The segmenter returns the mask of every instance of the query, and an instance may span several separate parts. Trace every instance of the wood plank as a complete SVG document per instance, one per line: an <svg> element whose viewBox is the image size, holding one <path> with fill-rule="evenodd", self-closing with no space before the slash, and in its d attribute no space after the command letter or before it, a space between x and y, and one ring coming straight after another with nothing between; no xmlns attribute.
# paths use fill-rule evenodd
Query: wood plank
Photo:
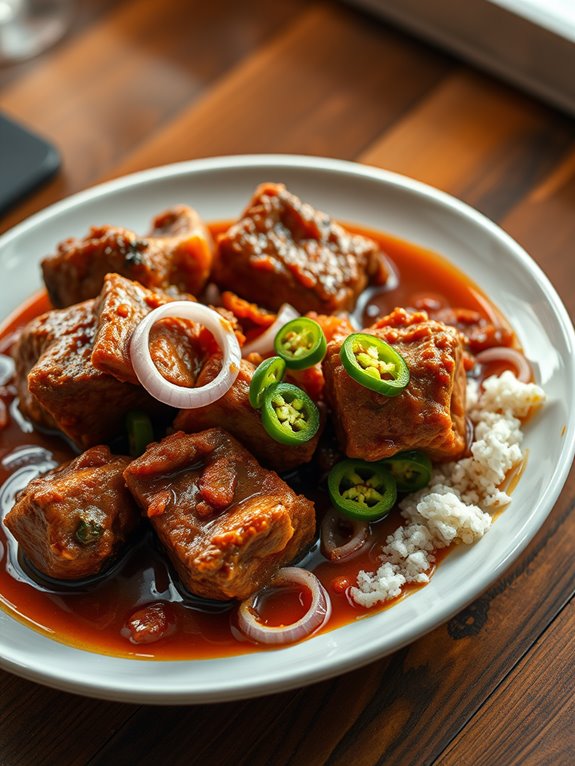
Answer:
<svg viewBox="0 0 575 766"><path fill-rule="evenodd" d="M169 742L169 765L238 764L244 753L248 752L260 736L268 731L280 711L286 716L293 715L294 708L301 695L297 691L283 694L251 701L205 706L144 707L126 723L101 751L89 762L89 766L131 766L135 763L152 764L167 763L166 747Z"/></svg>
<svg viewBox="0 0 575 766"><path fill-rule="evenodd" d="M38 67L40 60L43 67L76 37L89 26L93 25L113 7L125 2L128 0L88 0L87 2L73 3L72 19L68 30L63 38L53 47L42 53L40 57L31 59L6 66L0 67L0 89L4 89L7 85L22 79Z"/></svg>
<svg viewBox="0 0 575 766"><path fill-rule="evenodd" d="M559 166L537 185L522 203L511 210L502 222L503 227L522 244L548 275L564 303L572 319L575 315L575 293L573 289L575 278L575 145L573 149Z"/></svg>
<svg viewBox="0 0 575 766"><path fill-rule="evenodd" d="M575 603L572 599L534 648L505 680L462 733L453 742L437 762L438 766L490 766L495 763L510 766L535 766L568 764L573 762L575 750L575 676L573 672L575 665L575 644L573 640L575 629Z"/></svg>
<svg viewBox="0 0 575 766"><path fill-rule="evenodd" d="M241 4L228 0L211 3L190 4L182 0L132 0L111 11L97 24L54 53L42 68L36 68L6 89L2 96L2 108L52 140L62 153L63 170L52 182L3 221L4 229L44 206L93 183L136 146L153 134L185 107L189 107L215 80L241 59L290 23L291 18L306 5L304 0L285 0L281 3L264 3L260 0L247 0Z"/></svg>
<svg viewBox="0 0 575 766"><path fill-rule="evenodd" d="M522 94L472 70L460 69L444 80L416 107L361 155L362 161L407 175L449 192L476 207L490 217L497 219L506 213L523 195L546 175L567 151L573 138L573 122Z"/></svg>
<svg viewBox="0 0 575 766"><path fill-rule="evenodd" d="M5 766L29 766L34 763L41 764L64 764L68 766L85 766L90 755L102 748L113 732L124 724L136 710L136 706L96 701L49 689L0 671L0 684L2 691L0 698L0 725L1 739L0 762Z"/></svg>
<svg viewBox="0 0 575 766"><path fill-rule="evenodd" d="M287 152L353 158L419 100L451 67L451 60L396 33L374 20L335 4L322 4L301 15L297 23L221 81L205 98L185 111L169 128L143 145L115 169L114 175L194 157L240 153ZM394 87L399 80L402 88Z"/></svg>

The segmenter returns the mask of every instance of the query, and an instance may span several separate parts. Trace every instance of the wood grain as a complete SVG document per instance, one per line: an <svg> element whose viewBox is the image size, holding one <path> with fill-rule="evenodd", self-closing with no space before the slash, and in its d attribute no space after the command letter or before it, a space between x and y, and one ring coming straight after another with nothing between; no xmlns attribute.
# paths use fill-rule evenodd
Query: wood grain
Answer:
<svg viewBox="0 0 575 766"><path fill-rule="evenodd" d="M451 65L450 60L393 33L382 25L344 8L328 4L310 4L309 8L279 37L248 58L225 77L198 103L185 110L167 129L140 147L114 170L121 174L182 159L238 153L289 152L353 158L384 129L392 124L444 75ZM393 87L398 80L402 82L402 88Z"/></svg>
<svg viewBox="0 0 575 766"><path fill-rule="evenodd" d="M524 245L556 285L573 317L575 310L575 130L574 120L341 3L298 0L196 3L146 0L86 0L83 20L55 51L0 80L2 107L52 137L62 149L66 167L60 177L0 221L4 228L52 201L104 178L163 163L216 154L269 151L320 154L358 160L407 174L455 194L495 219ZM573 751L573 596L575 588L575 477L573 471L547 523L521 556L480 598L439 628L394 655L330 681L263 699L207 706L140 706L95 701L44 688L0 672L0 765L31 764L195 764L372 766L567 764Z"/></svg>
<svg viewBox="0 0 575 766"><path fill-rule="evenodd" d="M443 80L415 108L359 156L362 161L402 173L449 192L477 208L490 217L497 220L522 198L526 190L543 179L565 155L573 138L572 124L569 120L490 78L468 69L458 69Z"/></svg>
<svg viewBox="0 0 575 766"><path fill-rule="evenodd" d="M533 649L506 678L470 724L452 743L438 762L442 766L488 766L495 763L504 763L510 766L553 766L572 763L575 746L575 697L573 693L573 668L575 664L575 644L572 639L575 628L575 604L572 599ZM513 720L513 737L509 738L509 720ZM504 720L498 713L503 709L508 714ZM552 729L553 737L547 736Z"/></svg>
<svg viewBox="0 0 575 766"><path fill-rule="evenodd" d="M509 211L502 222L503 227L522 244L542 268L554 285L565 305L572 319L575 315L574 267L575 251L575 161L575 149L573 147L560 164L527 194L522 202Z"/></svg>
<svg viewBox="0 0 575 766"><path fill-rule="evenodd" d="M0 763L4 766L29 766L33 764L56 764L70 766L84 766L91 754L101 749L114 731L124 725L137 707L96 701L66 693L53 691L0 671L0 683L2 691L0 698Z"/></svg>
<svg viewBox="0 0 575 766"><path fill-rule="evenodd" d="M6 218L2 228L7 229L20 219L56 200L95 183L123 157L197 99L210 84L246 55L272 36L306 4L301 0L284 0L272 3L263 15L260 0L248 0L240 4L227 0L210 3L190 4L175 0L133 0L119 4L101 19L54 52L43 67L33 69L28 76L9 85L2 94L1 107L53 141L61 151L63 171L43 190ZM217 35L218 45L212 43Z"/></svg>

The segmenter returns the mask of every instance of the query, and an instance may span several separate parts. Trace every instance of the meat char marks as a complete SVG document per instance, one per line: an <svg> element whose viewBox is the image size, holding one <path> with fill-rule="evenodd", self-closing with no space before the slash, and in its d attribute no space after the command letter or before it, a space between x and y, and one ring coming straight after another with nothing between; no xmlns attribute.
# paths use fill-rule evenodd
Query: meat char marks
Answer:
<svg viewBox="0 0 575 766"><path fill-rule="evenodd" d="M276 310L284 303L289 303L302 313L313 311L325 313L352 309L358 296L370 279L381 284L386 281L388 274L384 259L376 243L367 237L351 234L327 215L304 203L280 184L266 183L259 186L241 218L219 239L213 277L220 287L232 290L248 300Z"/></svg>
<svg viewBox="0 0 575 766"><path fill-rule="evenodd" d="M31 564L41 573L55 579L75 580L97 575L117 554L129 535L139 523L140 514L125 485L122 474L129 462L129 458L111 455L107 447L99 446L92 448L77 458L35 479L18 495L16 503L5 519L6 526L15 537Z"/></svg>
<svg viewBox="0 0 575 766"><path fill-rule="evenodd" d="M312 502L294 493L274 472L263 469L247 450L223 430L216 428L193 434L176 433L149 447L143 456L132 462L126 469L124 475L128 487L148 517L185 587L198 596L221 600L233 598L243 599L267 583L278 568L294 560L313 540L315 525L314 507Z"/></svg>
<svg viewBox="0 0 575 766"><path fill-rule="evenodd" d="M42 263L43 276L52 304L59 309L95 297L100 293L106 273L119 273L150 288L168 289L173 288L182 293L198 294L203 288L209 276L212 263L213 247L211 236L195 210L180 204L153 219L151 232L143 237L130 230L113 226L94 226L84 239L70 238L60 244L55 255L45 258Z"/></svg>
<svg viewBox="0 0 575 766"><path fill-rule="evenodd" d="M408 449L422 449L434 460L445 461L460 458L465 448L465 410L466 376L463 363L463 336L454 328L428 318L425 312L409 312L399 308L364 331L383 339L404 357L410 372L410 383L400 395L390 398L362 386L347 373L340 358L341 337L330 342L323 364L326 397L333 411L334 421L340 444L348 457L377 461Z"/></svg>

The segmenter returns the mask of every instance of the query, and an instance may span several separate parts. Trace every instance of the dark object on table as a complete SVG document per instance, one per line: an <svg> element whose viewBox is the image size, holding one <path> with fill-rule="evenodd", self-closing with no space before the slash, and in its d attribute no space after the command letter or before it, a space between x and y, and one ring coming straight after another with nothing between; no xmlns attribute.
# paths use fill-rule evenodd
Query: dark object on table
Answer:
<svg viewBox="0 0 575 766"><path fill-rule="evenodd" d="M48 180L57 172L60 166L60 156L55 147L46 140L4 114L0 114L0 214L5 213L7 209Z"/></svg>

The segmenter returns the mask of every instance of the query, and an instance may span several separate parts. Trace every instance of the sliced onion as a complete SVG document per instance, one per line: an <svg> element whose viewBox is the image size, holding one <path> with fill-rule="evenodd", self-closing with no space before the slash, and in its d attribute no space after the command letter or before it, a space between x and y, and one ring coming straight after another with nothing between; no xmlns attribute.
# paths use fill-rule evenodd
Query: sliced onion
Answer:
<svg viewBox="0 0 575 766"><path fill-rule="evenodd" d="M244 357L252 353L258 353L262 355L266 355L273 351L275 337L278 332L287 322L300 316L299 312L292 306L286 303L281 306L274 322L262 333L253 340L243 346L242 353Z"/></svg>
<svg viewBox="0 0 575 766"><path fill-rule="evenodd" d="M138 325L132 336L130 347L130 356L135 373L142 386L155 398L164 404L183 409L191 409L208 405L219 399L231 388L238 374L241 361L241 350L231 324L217 312L202 304L190 301L175 301L163 305L150 312ZM209 383L201 387L189 388L178 386L166 380L161 374L152 360L149 348L149 334L155 322L168 317L189 319L206 328L212 335L221 348L223 355L222 366L217 376Z"/></svg>
<svg viewBox="0 0 575 766"><path fill-rule="evenodd" d="M42 467L48 464L54 468L57 464L53 459L52 453L45 449L36 445L21 445L8 452L2 459L0 463L2 467L7 471L12 472L24 466L32 466L37 465ZM45 468L42 470L49 470Z"/></svg>
<svg viewBox="0 0 575 766"><path fill-rule="evenodd" d="M310 606L306 614L294 623L284 626L266 626L257 619L257 612L255 603L261 591L254 594L240 604L238 614L238 622L240 630L250 639L258 643L276 645L294 643L312 634L328 620L331 613L331 604L328 594L316 576L307 570L295 567L286 567L279 570L272 580L269 587L292 585L304 587L310 591L312 598Z"/></svg>
<svg viewBox="0 0 575 766"><path fill-rule="evenodd" d="M532 376L532 371L529 363L523 354L515 349L501 346L502 347L493 347L480 352L475 357L476 361L482 364L496 363L501 362L510 364L515 368L518 380L525 383L531 382Z"/></svg>
<svg viewBox="0 0 575 766"><path fill-rule="evenodd" d="M335 510L331 509L324 516L321 526L321 549L326 558L335 563L347 561L359 555L367 546L369 535L369 525L357 519L343 519ZM351 537L344 545L337 545L337 539L338 527L343 524L351 530Z"/></svg>
<svg viewBox="0 0 575 766"><path fill-rule="evenodd" d="M11 381L15 374L15 363L13 358L3 354L0 354L0 385L4 386Z"/></svg>

